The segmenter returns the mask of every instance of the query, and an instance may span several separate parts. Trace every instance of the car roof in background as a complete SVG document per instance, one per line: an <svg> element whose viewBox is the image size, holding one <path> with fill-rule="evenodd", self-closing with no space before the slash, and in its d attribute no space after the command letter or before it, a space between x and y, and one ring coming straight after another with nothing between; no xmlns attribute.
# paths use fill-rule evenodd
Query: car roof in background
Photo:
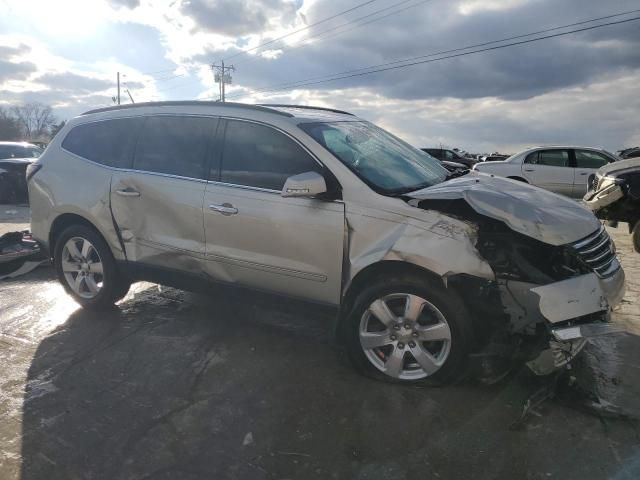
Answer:
<svg viewBox="0 0 640 480"><path fill-rule="evenodd" d="M606 175L610 173L615 173L623 171L629 169L631 170L636 169L640 169L640 158L633 158L629 159L625 159L610 163L602 167L597 172L602 175Z"/></svg>
<svg viewBox="0 0 640 480"><path fill-rule="evenodd" d="M36 145L28 142L18 142L4 141L0 141L0 146L7 146L24 147L41 148Z"/></svg>

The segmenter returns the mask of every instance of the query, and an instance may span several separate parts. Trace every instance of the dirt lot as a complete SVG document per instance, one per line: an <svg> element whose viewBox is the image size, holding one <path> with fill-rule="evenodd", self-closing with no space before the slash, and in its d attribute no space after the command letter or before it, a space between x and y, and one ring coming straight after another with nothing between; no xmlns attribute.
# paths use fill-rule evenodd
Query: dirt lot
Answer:
<svg viewBox="0 0 640 480"><path fill-rule="evenodd" d="M324 312L268 298L194 294L138 283L117 310L99 315L81 310L64 294L49 268L44 268L0 285L0 479L286 479L397 479L466 478L497 479L640 479L640 427L634 418L611 418L587 412L564 395L543 404L520 430L509 429L537 385L523 371L489 388L470 381L440 389L395 386L371 381L356 374L332 339L331 318ZM632 252L628 234L622 229L612 230L627 276L628 294L614 318L625 325L629 333L589 346L587 358L609 364L613 372L603 388L631 413L637 413L640 377L640 255ZM0 233L22 228L28 219L28 210L0 207Z"/></svg>

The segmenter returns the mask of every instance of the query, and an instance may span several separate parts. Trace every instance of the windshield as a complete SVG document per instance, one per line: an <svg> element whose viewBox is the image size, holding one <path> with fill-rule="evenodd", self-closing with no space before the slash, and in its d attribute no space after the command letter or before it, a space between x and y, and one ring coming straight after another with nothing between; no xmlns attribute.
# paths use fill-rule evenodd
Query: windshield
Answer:
<svg viewBox="0 0 640 480"><path fill-rule="evenodd" d="M396 195L406 193L440 183L446 179L447 171L438 161L426 153L409 145L391 134L365 121L355 122L346 122L316 123L301 124L300 127L356 174L360 178L377 192L388 195Z"/></svg>

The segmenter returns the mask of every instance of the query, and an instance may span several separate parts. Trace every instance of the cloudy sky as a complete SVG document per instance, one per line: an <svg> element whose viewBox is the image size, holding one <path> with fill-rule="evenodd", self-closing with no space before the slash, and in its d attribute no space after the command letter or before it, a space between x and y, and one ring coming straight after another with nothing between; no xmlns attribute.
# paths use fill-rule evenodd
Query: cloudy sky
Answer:
<svg viewBox="0 0 640 480"><path fill-rule="evenodd" d="M640 11L588 23L584 21L640 9L638 0L374 0L164 0L0 0L0 106L37 100L51 105L59 118L66 119L88 109L112 104L117 70L121 72L123 91L128 88L136 101L195 99L217 99L218 93L209 64L223 59L237 68L227 92L230 100L254 103L295 103L328 106L349 110L387 128L417 146L445 145L479 152L512 151L535 144L566 143L600 146L613 150L640 144L640 21L633 21L512 47L446 59L438 52L467 53L463 48L581 22L577 26L552 30L544 35L639 17ZM343 72L366 73L368 67L420 57L429 63L325 82ZM504 45L494 42L482 48Z"/></svg>

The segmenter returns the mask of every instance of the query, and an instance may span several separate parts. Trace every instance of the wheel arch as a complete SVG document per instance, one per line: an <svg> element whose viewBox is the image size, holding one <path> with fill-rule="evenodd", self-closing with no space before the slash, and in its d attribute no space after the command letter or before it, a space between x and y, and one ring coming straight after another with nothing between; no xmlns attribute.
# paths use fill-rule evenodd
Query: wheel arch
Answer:
<svg viewBox="0 0 640 480"><path fill-rule="evenodd" d="M95 224L86 218L76 213L64 213L57 216L52 223L49 234L49 245L50 255L52 258L55 251L57 239L65 229L73 225L83 225L95 231L105 242L109 247L110 245L106 237Z"/></svg>
<svg viewBox="0 0 640 480"><path fill-rule="evenodd" d="M426 278L443 286L446 286L442 277L435 273L425 268L415 264L397 260L382 260L375 263L371 264L359 271L346 287L342 298L340 312L340 317L349 312L354 301L358 294L366 284L379 277L386 277L395 275L410 274Z"/></svg>

